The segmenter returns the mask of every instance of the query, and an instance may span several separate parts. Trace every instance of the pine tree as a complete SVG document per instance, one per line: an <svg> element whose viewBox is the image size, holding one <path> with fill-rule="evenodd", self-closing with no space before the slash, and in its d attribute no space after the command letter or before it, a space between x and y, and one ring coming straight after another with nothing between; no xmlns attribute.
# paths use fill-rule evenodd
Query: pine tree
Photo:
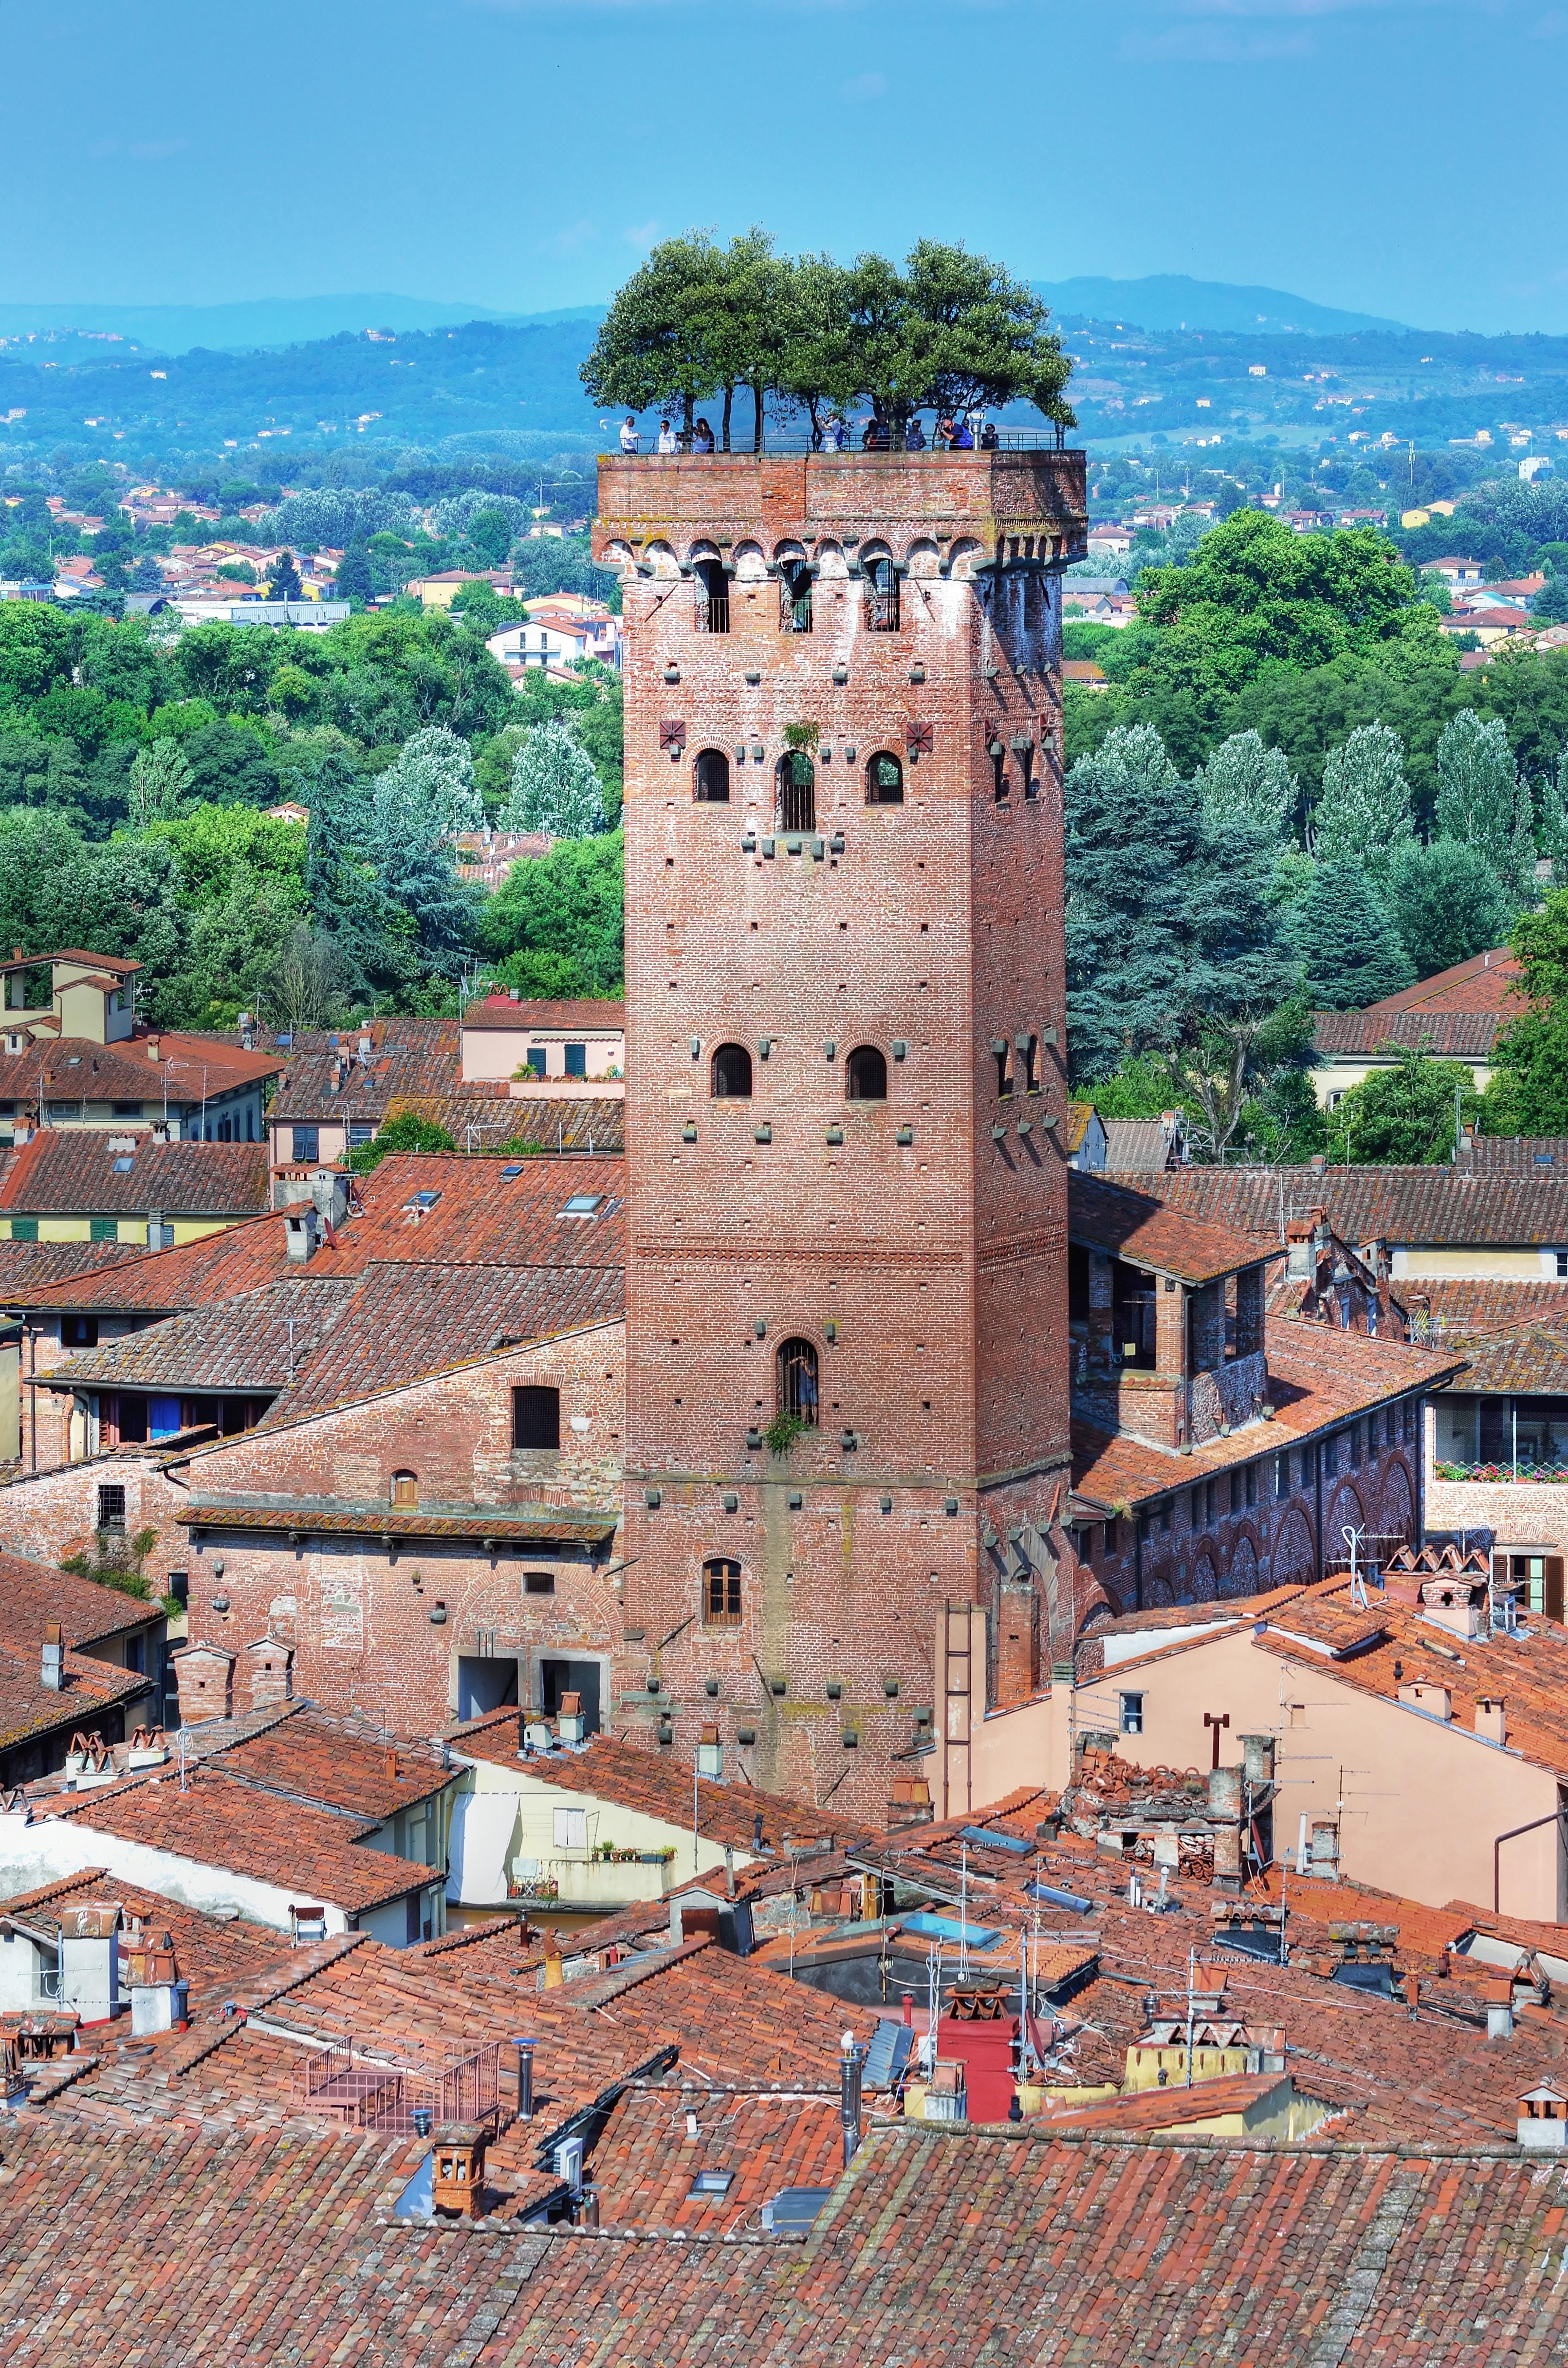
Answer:
<svg viewBox="0 0 1568 2368"><path fill-rule="evenodd" d="M136 829L145 829L150 823L175 820L195 778L192 770L176 740L164 736L139 751L127 776L131 821Z"/></svg>
<svg viewBox="0 0 1568 2368"><path fill-rule="evenodd" d="M1313 815L1313 849L1322 863L1357 865L1373 882L1382 880L1394 851L1412 837L1411 791L1403 771L1404 747L1399 733L1376 723L1353 731L1339 746L1330 751L1324 766L1322 793Z"/></svg>
<svg viewBox="0 0 1568 2368"><path fill-rule="evenodd" d="M513 768L510 796L500 818L503 829L543 833L558 838L582 838L603 831L606 825L602 791L597 769L565 718L554 718L535 727L518 750Z"/></svg>
<svg viewBox="0 0 1568 2368"><path fill-rule="evenodd" d="M1277 841L1238 823L1210 834L1205 830L1196 786L1183 780L1153 728L1142 725L1111 731L1098 750L1077 760L1067 783L1067 947L1074 1069L1078 1076L1108 1076L1130 1053L1189 1044L1216 1029L1251 1033L1292 991L1297 966L1281 943L1267 895Z"/></svg>
<svg viewBox="0 0 1568 2368"><path fill-rule="evenodd" d="M1426 848L1412 840L1396 852L1384 882L1385 901L1418 978L1427 978L1504 941L1512 917L1514 905L1480 850L1450 839L1437 839Z"/></svg>
<svg viewBox="0 0 1568 2368"><path fill-rule="evenodd" d="M364 539L356 539L345 550L335 576L335 588L336 595L361 606L371 599L374 590L373 577L368 544Z"/></svg>
<svg viewBox="0 0 1568 2368"><path fill-rule="evenodd" d="M1237 822L1282 842L1296 807L1300 786L1282 751L1267 747L1255 729L1231 735L1218 746L1195 778L1206 828L1210 832Z"/></svg>
<svg viewBox="0 0 1568 2368"><path fill-rule="evenodd" d="M285 548L280 553L272 570L268 596L272 601L300 601L303 596L301 577L291 550Z"/></svg>
<svg viewBox="0 0 1568 2368"><path fill-rule="evenodd" d="M1293 933L1305 967L1307 989L1316 1008L1360 1009L1415 983L1415 971L1392 919L1361 870L1352 863L1320 863L1307 894L1293 915Z"/></svg>
<svg viewBox="0 0 1568 2368"><path fill-rule="evenodd" d="M1438 785L1436 805L1437 836L1476 847L1503 882L1517 887L1516 867L1519 858L1517 784L1514 761L1503 721L1495 717L1483 721L1473 709L1464 709L1450 719L1442 734L1436 756Z"/></svg>

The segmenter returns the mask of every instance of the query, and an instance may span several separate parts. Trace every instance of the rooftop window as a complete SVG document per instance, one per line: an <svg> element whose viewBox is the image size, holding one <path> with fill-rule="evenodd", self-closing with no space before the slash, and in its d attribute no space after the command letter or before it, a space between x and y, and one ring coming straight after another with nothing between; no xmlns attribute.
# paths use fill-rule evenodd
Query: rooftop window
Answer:
<svg viewBox="0 0 1568 2368"><path fill-rule="evenodd" d="M693 2180L689 2193L692 2198L704 2197L721 2198L726 2195L733 2182L733 2173L722 2169L706 2169L699 2172Z"/></svg>
<svg viewBox="0 0 1568 2368"><path fill-rule="evenodd" d="M441 1197L440 1190L423 1190L414 1194L405 1207L410 1211L427 1212L437 1204Z"/></svg>
<svg viewBox="0 0 1568 2368"><path fill-rule="evenodd" d="M562 1216L591 1218L597 1216L603 1209L606 1196L598 1194L577 1194L571 1197L561 1212Z"/></svg>
<svg viewBox="0 0 1568 2368"><path fill-rule="evenodd" d="M122 1156L115 1159L112 1164L113 1172L117 1174L129 1174L132 1172L134 1164L133 1156Z"/></svg>

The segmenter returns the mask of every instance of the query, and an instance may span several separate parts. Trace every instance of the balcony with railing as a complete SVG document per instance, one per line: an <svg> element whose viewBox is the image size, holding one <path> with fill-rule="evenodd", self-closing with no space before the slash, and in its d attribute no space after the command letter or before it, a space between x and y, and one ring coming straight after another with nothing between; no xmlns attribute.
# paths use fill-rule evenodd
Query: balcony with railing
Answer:
<svg viewBox="0 0 1568 2368"><path fill-rule="evenodd" d="M359 2054L351 2041L311 2055L296 2078L296 2088L305 2110L330 2114L347 2127L369 2129L391 2135L407 2135L415 2130L415 2111L428 2111L434 2123L457 2122L498 2123L500 2108L499 2043L488 2044L436 2069L375 2060Z"/></svg>

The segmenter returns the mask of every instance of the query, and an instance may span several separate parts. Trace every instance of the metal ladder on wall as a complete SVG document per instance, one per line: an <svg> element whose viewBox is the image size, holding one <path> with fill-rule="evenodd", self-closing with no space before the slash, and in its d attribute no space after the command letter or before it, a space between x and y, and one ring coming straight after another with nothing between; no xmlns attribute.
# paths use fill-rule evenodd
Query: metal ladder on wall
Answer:
<svg viewBox="0 0 1568 2368"><path fill-rule="evenodd" d="M971 1801L971 1605L944 1601L942 1732L944 1740L945 1816L949 1818L970 1813Z"/></svg>

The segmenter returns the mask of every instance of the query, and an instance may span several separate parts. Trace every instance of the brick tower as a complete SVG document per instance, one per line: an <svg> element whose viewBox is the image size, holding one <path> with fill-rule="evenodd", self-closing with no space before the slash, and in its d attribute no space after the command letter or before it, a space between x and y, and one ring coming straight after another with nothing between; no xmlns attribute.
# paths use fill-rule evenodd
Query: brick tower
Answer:
<svg viewBox="0 0 1568 2368"><path fill-rule="evenodd" d="M1047 450L647 457L601 461L595 552L625 570L629 1241L627 1467L619 1696L639 1732L691 1758L702 1726L717 1726L727 1769L803 1800L882 1817L892 1760L929 1732L934 1650L949 1603L985 1609L991 1699L1021 1699L1072 1635L1071 1589L1059 1569L1069 1457L1059 569L1085 548L1084 456Z"/></svg>

